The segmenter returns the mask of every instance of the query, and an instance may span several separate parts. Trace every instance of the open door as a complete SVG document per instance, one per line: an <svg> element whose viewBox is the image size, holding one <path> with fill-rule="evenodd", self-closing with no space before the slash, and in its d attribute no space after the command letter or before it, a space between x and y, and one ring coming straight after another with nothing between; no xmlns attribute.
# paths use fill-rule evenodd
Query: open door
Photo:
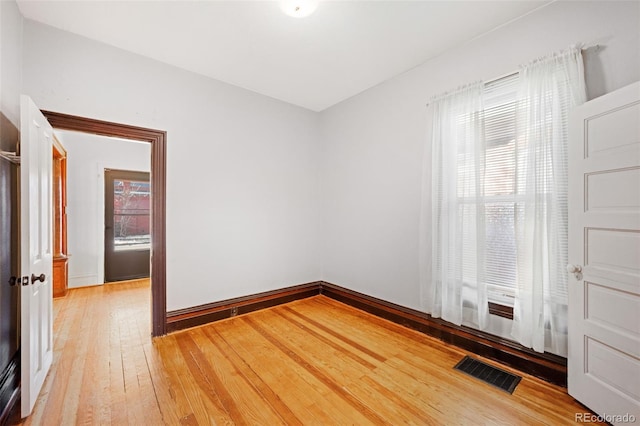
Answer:
<svg viewBox="0 0 640 426"><path fill-rule="evenodd" d="M21 134L20 209L21 303L21 414L24 418L31 413L53 360L52 263L53 254L52 211L52 143L53 131L46 119L28 96L22 95L21 100Z"/></svg>
<svg viewBox="0 0 640 426"><path fill-rule="evenodd" d="M612 424L633 423L640 420L640 83L636 83L581 105L572 114L569 156L569 284L569 321L568 390L571 395Z"/></svg>

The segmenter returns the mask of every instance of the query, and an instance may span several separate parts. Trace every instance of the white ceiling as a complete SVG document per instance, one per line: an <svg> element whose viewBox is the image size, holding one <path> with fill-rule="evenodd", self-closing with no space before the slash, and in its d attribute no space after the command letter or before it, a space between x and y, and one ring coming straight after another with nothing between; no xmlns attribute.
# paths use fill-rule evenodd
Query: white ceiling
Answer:
<svg viewBox="0 0 640 426"><path fill-rule="evenodd" d="M46 1L18 0L19 8L25 17L278 99L316 111L320 111L418 65L439 54L517 18L550 1L322 1L314 14L305 18L293 18L285 15L275 1Z"/></svg>

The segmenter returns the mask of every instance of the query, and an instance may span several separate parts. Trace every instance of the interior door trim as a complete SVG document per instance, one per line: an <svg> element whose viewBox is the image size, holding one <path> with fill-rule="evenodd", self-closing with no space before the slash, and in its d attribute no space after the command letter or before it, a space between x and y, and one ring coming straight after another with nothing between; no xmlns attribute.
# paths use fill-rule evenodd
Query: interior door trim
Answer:
<svg viewBox="0 0 640 426"><path fill-rule="evenodd" d="M166 305L166 155L167 131L139 127L43 110L42 112L54 129L77 131L105 136L129 139L151 143L151 190L152 196L151 211L151 229L152 235L151 258L151 275L152 279L151 294L152 337L166 335L166 322L167 318Z"/></svg>

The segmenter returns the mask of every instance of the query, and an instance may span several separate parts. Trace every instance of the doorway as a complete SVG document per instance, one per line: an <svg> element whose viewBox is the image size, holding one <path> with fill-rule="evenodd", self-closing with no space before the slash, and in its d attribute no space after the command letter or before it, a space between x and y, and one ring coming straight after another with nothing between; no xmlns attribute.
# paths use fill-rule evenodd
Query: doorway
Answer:
<svg viewBox="0 0 640 426"><path fill-rule="evenodd" d="M166 207L166 131L150 129L47 111L42 112L54 129L75 131L110 137L121 138L150 143L151 147L151 171L149 179L151 198L150 232L153 237L150 246L151 267L150 273L152 282L151 295L152 336L161 336L166 334L166 227L165 223Z"/></svg>

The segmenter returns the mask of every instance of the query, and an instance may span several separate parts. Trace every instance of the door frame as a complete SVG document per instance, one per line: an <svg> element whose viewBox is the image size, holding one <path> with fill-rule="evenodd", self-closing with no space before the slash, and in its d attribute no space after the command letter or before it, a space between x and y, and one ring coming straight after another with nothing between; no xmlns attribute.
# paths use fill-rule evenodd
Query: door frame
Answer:
<svg viewBox="0 0 640 426"><path fill-rule="evenodd" d="M151 204L151 233L152 237L151 254L151 307L152 329L150 334L154 337L166 335L166 179L166 148L167 136L165 131L134 126L43 110L42 112L54 129L76 131L104 136L129 139L151 143L151 174L150 178L152 199Z"/></svg>

